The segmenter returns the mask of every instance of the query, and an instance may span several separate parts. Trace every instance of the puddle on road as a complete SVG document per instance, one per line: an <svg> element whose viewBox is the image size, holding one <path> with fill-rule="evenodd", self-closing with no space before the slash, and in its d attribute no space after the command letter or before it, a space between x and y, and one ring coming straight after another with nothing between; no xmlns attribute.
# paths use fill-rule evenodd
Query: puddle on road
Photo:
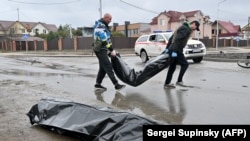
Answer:
<svg viewBox="0 0 250 141"><path fill-rule="evenodd" d="M53 63L43 62L36 59L17 59L15 60L25 63L23 64L18 63L13 66L17 67L19 68L4 69L0 69L0 73L3 74L11 75L24 76L46 77L57 76L66 77L70 78L82 76L83 77L88 77L95 78L96 76L96 74L89 74L86 72L92 72L94 71L89 68L91 67L86 66L83 68L76 67L73 65L65 65L58 63ZM55 72L52 72L56 70L59 70ZM40 71L39 69L40 67L41 69Z"/></svg>
<svg viewBox="0 0 250 141"><path fill-rule="evenodd" d="M97 77L93 74L75 74L59 73L54 73L50 72L52 73L44 72L34 72L22 70L14 69L10 69L12 70L0 70L0 73L3 74L9 75L24 76L28 76L41 77L45 77L58 76L71 78L78 77L89 77L93 78Z"/></svg>
<svg viewBox="0 0 250 141"><path fill-rule="evenodd" d="M151 100L153 99L149 99L144 95L140 93L129 93L123 94L123 92L116 91L115 95L112 101L111 102L105 101L105 99L107 95L105 97L104 91L95 91L96 99L100 101L111 105L123 110L132 112L147 117L149 117L155 120L160 121L164 123L175 124L182 124L186 114L186 109L183 97L186 91L181 90L177 90L173 92L167 91L165 91L165 97L163 94L162 100L164 100L165 101L163 105L158 105L160 104L153 101Z"/></svg>

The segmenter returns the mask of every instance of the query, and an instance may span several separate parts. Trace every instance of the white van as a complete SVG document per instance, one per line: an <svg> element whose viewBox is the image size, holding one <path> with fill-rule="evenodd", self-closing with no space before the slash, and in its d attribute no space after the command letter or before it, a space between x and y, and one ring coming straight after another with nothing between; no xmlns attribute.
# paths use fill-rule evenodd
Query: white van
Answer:
<svg viewBox="0 0 250 141"><path fill-rule="evenodd" d="M166 32L162 33L154 33L147 35L143 35L138 38L135 43L134 50L136 55L140 56L142 62L147 62L149 58L150 57L154 57L160 55L164 50L165 49L169 39L173 33L174 32ZM206 53L206 48L204 44L201 41L197 40L189 39L187 44L185 48L183 50L184 55L187 59L191 59L196 63L197 63L201 62Z"/></svg>

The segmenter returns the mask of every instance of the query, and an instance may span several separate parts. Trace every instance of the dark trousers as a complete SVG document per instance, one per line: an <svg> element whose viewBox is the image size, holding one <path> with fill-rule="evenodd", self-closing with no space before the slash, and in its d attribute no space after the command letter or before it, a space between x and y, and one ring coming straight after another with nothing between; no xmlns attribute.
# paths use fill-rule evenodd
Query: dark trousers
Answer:
<svg viewBox="0 0 250 141"><path fill-rule="evenodd" d="M111 61L109 59L107 52L107 50L103 49L102 48L99 52L95 52L96 55L99 61L99 70L97 75L96 82L97 84L101 84L106 74L107 74L110 79L114 85L118 83L117 79L115 77L112 66Z"/></svg>
<svg viewBox="0 0 250 141"><path fill-rule="evenodd" d="M181 82L185 73L187 69L189 64L188 63L183 53L178 53L176 58L170 58L170 64L169 68L165 82L165 84L169 84L171 81L176 68L176 66L178 63L181 67L178 78L177 82Z"/></svg>

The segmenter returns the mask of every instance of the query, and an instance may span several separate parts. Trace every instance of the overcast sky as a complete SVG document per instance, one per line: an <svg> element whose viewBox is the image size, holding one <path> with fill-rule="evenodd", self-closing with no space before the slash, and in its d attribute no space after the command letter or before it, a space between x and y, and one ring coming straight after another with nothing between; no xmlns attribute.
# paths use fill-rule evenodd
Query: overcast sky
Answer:
<svg viewBox="0 0 250 141"><path fill-rule="evenodd" d="M124 24L124 21L130 21L130 23L136 23L140 22L147 23L151 22L152 18L158 15L160 12L172 10L176 11L185 12L189 11L200 10L206 15L210 16L212 22L217 19L217 9L219 9L219 20L230 21L237 25L243 26L247 25L248 21L248 17L250 17L250 0L228 0L221 2L224 0L102 0L102 12L103 14L107 12L111 13L113 17L111 25L114 21L120 25ZM0 20L16 21L19 17L19 21L44 22L48 24L54 24L57 26L62 25L69 24L73 27L93 26L95 20L100 19L100 13L99 9L100 5L100 0L0 0Z"/></svg>

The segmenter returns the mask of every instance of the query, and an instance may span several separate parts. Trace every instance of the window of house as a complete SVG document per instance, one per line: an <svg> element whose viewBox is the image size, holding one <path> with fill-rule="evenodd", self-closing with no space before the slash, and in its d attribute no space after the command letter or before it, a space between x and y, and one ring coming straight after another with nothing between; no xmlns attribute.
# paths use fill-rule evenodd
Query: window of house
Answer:
<svg viewBox="0 0 250 141"><path fill-rule="evenodd" d="M134 29L134 34L138 34L138 29Z"/></svg>
<svg viewBox="0 0 250 141"><path fill-rule="evenodd" d="M135 29L132 29L132 34L130 35L134 35L135 33Z"/></svg>
<svg viewBox="0 0 250 141"><path fill-rule="evenodd" d="M11 34L14 34L15 33L15 29L13 28L11 28L10 31Z"/></svg>
<svg viewBox="0 0 250 141"><path fill-rule="evenodd" d="M39 29L37 27L35 30L35 33L39 33Z"/></svg>
<svg viewBox="0 0 250 141"><path fill-rule="evenodd" d="M212 34L217 34L216 30L217 31L216 29L212 29ZM222 30L220 28L218 34L221 34L222 32Z"/></svg>
<svg viewBox="0 0 250 141"><path fill-rule="evenodd" d="M132 34L132 30L130 28L128 31L128 36L129 38Z"/></svg>
<svg viewBox="0 0 250 141"><path fill-rule="evenodd" d="M165 25L165 20L164 19L160 19L160 25L163 26Z"/></svg>
<svg viewBox="0 0 250 141"><path fill-rule="evenodd" d="M129 29L128 32L129 37L133 35L138 34L138 29Z"/></svg>
<svg viewBox="0 0 250 141"><path fill-rule="evenodd" d="M46 29L43 29L43 33L46 34Z"/></svg>
<svg viewBox="0 0 250 141"><path fill-rule="evenodd" d="M21 32L24 33L25 33L25 29L21 29Z"/></svg>
<svg viewBox="0 0 250 141"><path fill-rule="evenodd" d="M138 29L129 29L128 32L128 37L131 37L133 35L138 34Z"/></svg>

